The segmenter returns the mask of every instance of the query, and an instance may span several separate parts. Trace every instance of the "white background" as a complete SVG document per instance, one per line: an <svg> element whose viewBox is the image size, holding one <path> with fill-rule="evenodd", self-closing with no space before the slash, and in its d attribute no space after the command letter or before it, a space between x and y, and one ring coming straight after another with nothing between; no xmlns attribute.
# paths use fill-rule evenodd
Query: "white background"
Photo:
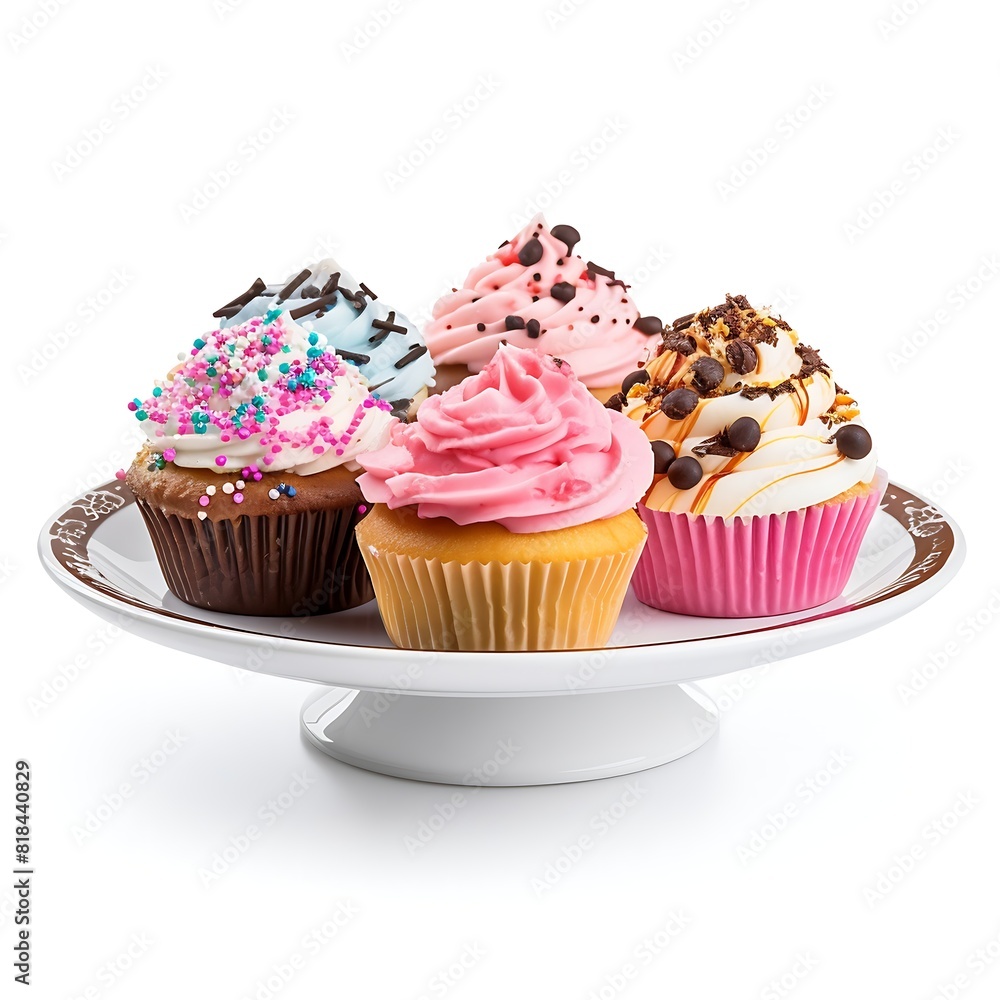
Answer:
<svg viewBox="0 0 1000 1000"><path fill-rule="evenodd" d="M617 980L628 997L996 997L1000 964L977 965L977 948L1000 954L997 627L995 484L997 348L997 7L982 0L814 3L768 0L676 4L612 2L483 4L422 0L360 2L67 2L14 0L2 13L4 126L0 251L8 383L3 428L4 761L27 756L35 772L35 995L46 998L291 997L611 997ZM421 320L438 294L514 231L535 204L582 231L581 253L628 276L641 310L671 318L737 292L777 305L861 402L883 462L897 481L934 497L964 525L971 551L959 580L917 613L851 643L709 683L725 708L720 736L691 757L630 779L476 793L424 848L406 845L453 790L354 771L305 748L296 717L309 686L236 671L110 631L45 580L33 549L44 514L129 462L137 430L125 407L207 323L210 312L260 275L271 281L330 249L386 300ZM198 873L303 771L312 785L219 880L205 887ZM637 781L642 795L553 888L539 893L534 881ZM123 782L132 794L93 835L73 834ZM739 851L790 803L795 818L753 858ZM865 892L916 846L924 853L880 900ZM358 912L331 941L304 943L341 905ZM645 945L675 913L685 925L654 958ZM799 783L822 775L833 753L850 761L817 795ZM184 743L151 776L140 762L174 735ZM931 656L944 665L917 697L900 694L915 673L932 674ZM10 892L0 888L5 957L11 941ZM298 954L304 959L287 984L274 976ZM960 820L949 812L963 794L976 805ZM469 966L457 982L448 970L464 953Z"/></svg>

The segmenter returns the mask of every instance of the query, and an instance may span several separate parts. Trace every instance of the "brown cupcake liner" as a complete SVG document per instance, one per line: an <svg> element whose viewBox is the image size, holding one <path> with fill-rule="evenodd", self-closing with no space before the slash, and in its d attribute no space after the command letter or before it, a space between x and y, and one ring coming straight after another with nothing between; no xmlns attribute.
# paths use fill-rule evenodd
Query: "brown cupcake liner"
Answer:
<svg viewBox="0 0 1000 1000"><path fill-rule="evenodd" d="M271 516L244 515L230 520L196 520L169 514L137 497L137 504L147 525L158 561L170 591L185 603L212 611L259 616L295 616L316 615L345 610L370 601L375 595L353 533L362 516L355 506Z"/></svg>
<svg viewBox="0 0 1000 1000"><path fill-rule="evenodd" d="M644 540L630 551L586 559L559 562L514 563L444 562L393 553L382 548L362 550L374 585L383 622L392 641L402 648L438 650L490 651L528 651L604 647L613 630Z"/></svg>

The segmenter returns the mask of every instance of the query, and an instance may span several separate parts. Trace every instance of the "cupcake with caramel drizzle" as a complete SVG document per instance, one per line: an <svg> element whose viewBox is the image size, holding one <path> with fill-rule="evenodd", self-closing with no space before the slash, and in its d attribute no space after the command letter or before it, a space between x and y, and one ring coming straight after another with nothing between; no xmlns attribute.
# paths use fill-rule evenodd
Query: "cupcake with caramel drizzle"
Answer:
<svg viewBox="0 0 1000 1000"><path fill-rule="evenodd" d="M882 488L870 434L860 423L857 402L839 386L817 350L802 343L796 331L780 317L753 307L743 295L727 295L724 303L681 317L663 331L656 352L646 365L626 377L619 392L606 403L638 422L652 442L656 459L654 480L639 509L648 525L660 515L685 515L685 531L693 520L750 523L828 507L848 526L851 511L867 514L856 541L873 514ZM697 614L781 613L824 602L830 596L814 599L823 587L801 599L777 600L777 611L735 598L729 603L743 611L685 611ZM651 529L648 559L656 558ZM769 538L776 539L777 525L770 525ZM815 565L823 561L814 553Z"/></svg>

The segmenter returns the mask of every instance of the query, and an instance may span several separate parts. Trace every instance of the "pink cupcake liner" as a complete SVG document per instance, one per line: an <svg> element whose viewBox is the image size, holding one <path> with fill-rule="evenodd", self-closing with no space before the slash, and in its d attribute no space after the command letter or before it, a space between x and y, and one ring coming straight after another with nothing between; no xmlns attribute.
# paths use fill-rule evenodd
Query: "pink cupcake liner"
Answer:
<svg viewBox="0 0 1000 1000"><path fill-rule="evenodd" d="M651 510L640 503L637 509L650 534L631 582L639 600L654 608L679 614L725 618L771 616L808 609L829 602L843 591L860 550L861 542L886 489L889 477L879 468L871 492L840 503L813 506L793 512L743 518L708 517Z"/></svg>

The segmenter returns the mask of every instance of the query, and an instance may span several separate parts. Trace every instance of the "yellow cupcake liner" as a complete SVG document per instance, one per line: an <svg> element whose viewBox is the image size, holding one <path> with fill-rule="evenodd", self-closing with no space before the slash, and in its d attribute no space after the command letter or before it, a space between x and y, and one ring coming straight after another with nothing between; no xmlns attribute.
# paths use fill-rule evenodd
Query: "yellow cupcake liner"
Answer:
<svg viewBox="0 0 1000 1000"><path fill-rule="evenodd" d="M361 549L373 583L382 619L392 641L401 648L449 651L529 651L604 647L613 630L632 574L644 544L645 539L626 552L585 559L550 562L463 562L420 558L362 544Z"/></svg>

